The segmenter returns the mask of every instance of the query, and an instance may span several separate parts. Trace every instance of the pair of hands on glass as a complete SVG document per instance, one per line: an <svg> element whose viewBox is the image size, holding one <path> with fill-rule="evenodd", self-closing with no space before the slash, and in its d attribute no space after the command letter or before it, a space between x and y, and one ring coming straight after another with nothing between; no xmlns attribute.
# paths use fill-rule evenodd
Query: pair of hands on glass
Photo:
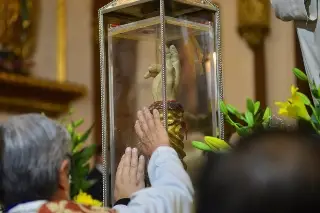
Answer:
<svg viewBox="0 0 320 213"><path fill-rule="evenodd" d="M160 120L160 115L158 111L154 110L152 115L146 107L142 111L138 111L137 115L138 119L135 124L135 130L140 142L139 143L140 146L139 149L143 155L139 156L137 148L127 148L124 155L122 157L117 169L115 185L115 200L119 200L123 198L130 198L132 194L144 188L145 186L144 177L145 179L145 156L150 158L152 154L159 146L169 146L169 138L167 133Z"/></svg>

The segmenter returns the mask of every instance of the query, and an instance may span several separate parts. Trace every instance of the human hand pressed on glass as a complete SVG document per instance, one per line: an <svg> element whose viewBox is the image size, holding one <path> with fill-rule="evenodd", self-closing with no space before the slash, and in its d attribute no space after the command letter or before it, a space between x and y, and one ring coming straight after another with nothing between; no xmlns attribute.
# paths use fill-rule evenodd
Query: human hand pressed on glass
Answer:
<svg viewBox="0 0 320 213"><path fill-rule="evenodd" d="M141 151L145 156L150 157L155 150L159 147L164 146L169 146L169 138L167 133L160 119L160 115L158 110L154 109L152 115L149 110L149 109L145 107L142 111L138 111L137 115L138 119L136 122L135 126L135 130L140 142L139 143Z"/></svg>
<svg viewBox="0 0 320 213"><path fill-rule="evenodd" d="M139 157L137 148L130 149L132 148L128 147L125 152L125 153L122 157L117 169L116 176L115 185L115 189L114 194L116 202L117 201L124 198L131 198L132 194L144 188L145 186L144 178L145 176L144 171L145 173L145 159L143 155Z"/></svg>

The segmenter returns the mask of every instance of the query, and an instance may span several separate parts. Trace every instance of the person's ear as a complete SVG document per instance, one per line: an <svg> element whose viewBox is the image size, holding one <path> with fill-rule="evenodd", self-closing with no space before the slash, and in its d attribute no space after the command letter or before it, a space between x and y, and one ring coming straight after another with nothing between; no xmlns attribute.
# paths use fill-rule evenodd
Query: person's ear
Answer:
<svg viewBox="0 0 320 213"><path fill-rule="evenodd" d="M65 159L62 163L59 170L59 187L60 189L65 191L68 192L69 190L70 183L69 182L69 178L70 164L69 160Z"/></svg>

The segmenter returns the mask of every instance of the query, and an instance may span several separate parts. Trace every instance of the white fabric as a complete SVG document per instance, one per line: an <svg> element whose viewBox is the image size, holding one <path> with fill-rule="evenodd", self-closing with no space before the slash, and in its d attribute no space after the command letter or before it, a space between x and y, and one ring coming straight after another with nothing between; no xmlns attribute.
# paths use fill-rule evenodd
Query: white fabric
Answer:
<svg viewBox="0 0 320 213"><path fill-rule="evenodd" d="M310 6L307 8L306 7L304 0L271 0L271 3L277 17L282 20L285 21L308 21L306 20L315 21L317 18L317 1L319 0L310 0ZM308 9L309 11L309 15L308 17L307 10Z"/></svg>
<svg viewBox="0 0 320 213"><path fill-rule="evenodd" d="M34 213L38 212L38 211L43 204L47 202L48 201L42 200L38 200L40 201L36 201L20 204L9 210L8 213Z"/></svg>
<svg viewBox="0 0 320 213"><path fill-rule="evenodd" d="M317 19L319 11L319 5L318 0L309 0L311 5L305 5L305 0L271 0L271 3L274 9L276 16L280 19L284 21L295 21L298 36L302 52L305 68L307 74L309 79L315 81L316 85L320 85L320 21ZM307 12L307 11L309 11L309 17Z"/></svg>
<svg viewBox="0 0 320 213"><path fill-rule="evenodd" d="M169 147L159 147L153 154L149 162L148 171L149 176L152 187L144 189L134 194L131 198L131 200L128 206L122 205L118 205L114 207L119 213L189 213L193 212L193 200L194 190L190 178L184 169L180 160L175 150Z"/></svg>

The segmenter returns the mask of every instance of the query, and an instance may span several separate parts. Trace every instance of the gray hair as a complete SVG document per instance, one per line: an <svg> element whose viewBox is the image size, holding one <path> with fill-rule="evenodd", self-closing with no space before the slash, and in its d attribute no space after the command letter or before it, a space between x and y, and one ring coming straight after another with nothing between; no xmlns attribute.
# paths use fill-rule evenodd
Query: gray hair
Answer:
<svg viewBox="0 0 320 213"><path fill-rule="evenodd" d="M23 114L25 115L14 116L1 125L0 138L4 146L3 155L1 164L2 170L2 187L4 195L2 203L6 206L28 201L41 200L46 200L52 197L58 188L59 175L58 175L61 164L67 157L70 150L70 136L67 131L63 126L44 116L39 114Z"/></svg>

